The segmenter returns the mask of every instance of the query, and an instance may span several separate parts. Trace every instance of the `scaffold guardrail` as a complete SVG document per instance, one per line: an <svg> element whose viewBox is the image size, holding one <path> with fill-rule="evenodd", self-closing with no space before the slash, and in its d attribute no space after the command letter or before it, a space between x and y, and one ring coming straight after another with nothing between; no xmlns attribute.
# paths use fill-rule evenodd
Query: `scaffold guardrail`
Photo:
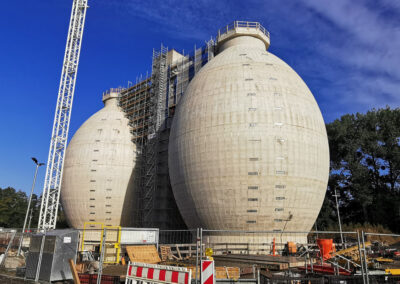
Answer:
<svg viewBox="0 0 400 284"><path fill-rule="evenodd" d="M258 29L263 33L269 38L270 38L270 34L259 22L239 21L234 21L233 23L229 24L223 28L219 29L218 32L218 37L228 32L237 28L254 28Z"/></svg>

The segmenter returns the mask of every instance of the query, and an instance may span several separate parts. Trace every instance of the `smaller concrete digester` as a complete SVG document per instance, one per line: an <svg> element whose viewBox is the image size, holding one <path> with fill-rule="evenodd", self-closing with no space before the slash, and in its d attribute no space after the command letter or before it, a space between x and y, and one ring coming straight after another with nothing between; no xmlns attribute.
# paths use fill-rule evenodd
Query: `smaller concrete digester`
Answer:
<svg viewBox="0 0 400 284"><path fill-rule="evenodd" d="M103 100L105 107L93 115L80 127L71 140L67 148L65 160L62 184L61 201L69 224L75 228L83 228L85 222L99 222L105 225L115 225L132 226L132 210L134 186L134 173L136 154L135 144L131 140L131 134L125 114L118 106L119 89L112 89L103 95Z"/></svg>
<svg viewBox="0 0 400 284"><path fill-rule="evenodd" d="M219 230L238 230L286 232L290 231L305 232L297 235L282 235L279 241L304 241L320 210L325 195L329 171L329 151L324 121L314 97L302 79L283 61L265 50L269 47L269 34L258 23L253 26L239 26L233 25L218 35L218 55L203 67L190 83L178 106L172 125L169 148L169 165L172 188L180 211L189 228L201 228ZM213 242L271 242L271 237L221 232L209 239Z"/></svg>

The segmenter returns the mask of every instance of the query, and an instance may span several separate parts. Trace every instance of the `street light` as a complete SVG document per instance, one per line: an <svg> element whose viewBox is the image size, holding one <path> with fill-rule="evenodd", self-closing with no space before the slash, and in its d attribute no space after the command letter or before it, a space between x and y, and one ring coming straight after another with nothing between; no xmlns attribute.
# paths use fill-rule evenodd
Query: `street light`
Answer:
<svg viewBox="0 0 400 284"><path fill-rule="evenodd" d="M43 163L38 163L38 160L35 158L33 157L31 158L36 165L36 167L33 182L30 195L27 209L25 218L22 232L19 244L18 251L18 255L20 255L22 244L23 239L23 235L25 231L27 221L30 209L31 202L34 189L37 175L38 169L41 166L46 165Z"/></svg>

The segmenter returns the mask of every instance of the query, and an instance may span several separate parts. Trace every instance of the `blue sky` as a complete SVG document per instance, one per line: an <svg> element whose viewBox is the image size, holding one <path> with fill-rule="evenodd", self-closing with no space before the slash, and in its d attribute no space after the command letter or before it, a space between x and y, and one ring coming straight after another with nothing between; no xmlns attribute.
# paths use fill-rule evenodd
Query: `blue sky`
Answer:
<svg viewBox="0 0 400 284"><path fill-rule="evenodd" d="M364 112L370 109L387 106L400 107L400 1L394 0L257 0L238 1L234 0L159 1L119 0L89 0L89 5L75 95L70 132L70 137L88 117L102 107L101 93L111 87L126 86L128 81L135 81L137 76L151 70L152 49L163 43L170 48L187 51L203 44L220 28L235 20L259 21L271 32L271 46L269 50L291 65L305 81L315 96L326 121L330 122L345 113ZM0 116L0 187L10 186L26 191L30 190L35 165L29 158L33 156L46 163L52 125L72 0L37 0L33 1L1 1L0 6L0 89L1 93ZM42 190L45 170L43 166L39 173L35 192L39 194Z"/></svg>

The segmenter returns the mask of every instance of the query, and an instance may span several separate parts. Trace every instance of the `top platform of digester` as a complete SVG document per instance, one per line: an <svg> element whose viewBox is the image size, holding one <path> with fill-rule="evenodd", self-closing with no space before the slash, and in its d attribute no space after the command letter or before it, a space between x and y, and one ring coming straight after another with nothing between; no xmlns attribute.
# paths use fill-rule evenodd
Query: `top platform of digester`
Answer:
<svg viewBox="0 0 400 284"><path fill-rule="evenodd" d="M227 41L240 36L250 36L255 37L259 39L264 42L267 51L270 45L270 33L258 22L238 21L234 21L234 22L219 30L217 37L217 45L220 46Z"/></svg>

